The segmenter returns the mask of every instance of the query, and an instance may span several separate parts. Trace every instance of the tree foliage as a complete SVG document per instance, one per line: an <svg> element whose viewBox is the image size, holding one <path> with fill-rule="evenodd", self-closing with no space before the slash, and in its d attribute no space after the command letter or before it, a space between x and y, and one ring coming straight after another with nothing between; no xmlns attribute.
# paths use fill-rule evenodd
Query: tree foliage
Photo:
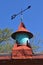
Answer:
<svg viewBox="0 0 43 65"><path fill-rule="evenodd" d="M11 52L13 44L12 43L14 42L11 43L12 40L11 39L12 30L11 30L7 28L2 30L0 28L0 52ZM3 44L2 45L2 43L3 43Z"/></svg>
<svg viewBox="0 0 43 65"><path fill-rule="evenodd" d="M43 42L40 38L40 34L38 33L36 33L30 41L31 42L31 46L33 51L33 53L39 53L42 52L38 50L42 47L40 47L41 42L42 44Z"/></svg>
<svg viewBox="0 0 43 65"><path fill-rule="evenodd" d="M8 43L4 44L6 45L0 45L0 53L11 53L12 51L12 46L14 46Z"/></svg>
<svg viewBox="0 0 43 65"><path fill-rule="evenodd" d="M6 28L7 29L1 30L0 28L0 43L4 42L2 41L6 41L10 40L11 32L12 34L11 30L10 30Z"/></svg>

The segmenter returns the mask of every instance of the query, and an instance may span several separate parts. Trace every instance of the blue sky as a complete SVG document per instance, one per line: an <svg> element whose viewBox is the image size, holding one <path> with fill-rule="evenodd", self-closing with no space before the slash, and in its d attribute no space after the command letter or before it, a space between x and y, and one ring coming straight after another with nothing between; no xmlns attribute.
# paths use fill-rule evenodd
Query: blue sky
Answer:
<svg viewBox="0 0 43 65"><path fill-rule="evenodd" d="M39 36L43 41L43 0L0 0L0 29L9 28L13 29L15 32L17 30L18 26L20 23L21 22L20 19L21 16L20 15L15 18L16 19L11 20L11 17L12 15L17 13L21 11L21 9L23 9L27 8L30 4L31 6L30 10L25 11L23 14L23 21L27 29L33 33L34 34L38 33L36 32L40 33ZM40 44L41 48L39 49L43 50L43 43Z"/></svg>

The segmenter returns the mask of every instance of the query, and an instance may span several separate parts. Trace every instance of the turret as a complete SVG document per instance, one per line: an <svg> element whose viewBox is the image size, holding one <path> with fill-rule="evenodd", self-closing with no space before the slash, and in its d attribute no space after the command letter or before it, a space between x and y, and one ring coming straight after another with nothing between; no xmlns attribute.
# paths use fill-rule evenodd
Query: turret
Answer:
<svg viewBox="0 0 43 65"><path fill-rule="evenodd" d="M29 31L27 30L23 22L21 22L19 26L17 31L12 34L11 37L16 40L16 42L13 47L12 50L12 58L23 58L21 57L26 58L24 57L28 58L32 58L32 49L30 44L30 40L33 36L33 34ZM27 56L24 56L25 55Z"/></svg>

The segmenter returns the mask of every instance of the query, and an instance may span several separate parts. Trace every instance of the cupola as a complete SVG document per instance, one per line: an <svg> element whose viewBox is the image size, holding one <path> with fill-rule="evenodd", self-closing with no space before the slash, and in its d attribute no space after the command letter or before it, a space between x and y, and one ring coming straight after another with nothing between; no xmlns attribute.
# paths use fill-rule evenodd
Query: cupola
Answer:
<svg viewBox="0 0 43 65"><path fill-rule="evenodd" d="M19 26L17 31L10 36L14 39L15 39L19 46L20 45L27 45L27 42L30 43L29 38L30 40L33 36L33 34L29 31L27 30L23 22L21 22Z"/></svg>

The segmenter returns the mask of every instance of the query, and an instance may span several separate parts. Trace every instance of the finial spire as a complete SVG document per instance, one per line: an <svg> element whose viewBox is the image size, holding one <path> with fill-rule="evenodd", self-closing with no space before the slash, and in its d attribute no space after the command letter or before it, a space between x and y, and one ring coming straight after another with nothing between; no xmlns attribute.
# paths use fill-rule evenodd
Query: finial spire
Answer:
<svg viewBox="0 0 43 65"><path fill-rule="evenodd" d="M22 8L21 11L21 19L20 17L21 23L23 21L23 17Z"/></svg>

